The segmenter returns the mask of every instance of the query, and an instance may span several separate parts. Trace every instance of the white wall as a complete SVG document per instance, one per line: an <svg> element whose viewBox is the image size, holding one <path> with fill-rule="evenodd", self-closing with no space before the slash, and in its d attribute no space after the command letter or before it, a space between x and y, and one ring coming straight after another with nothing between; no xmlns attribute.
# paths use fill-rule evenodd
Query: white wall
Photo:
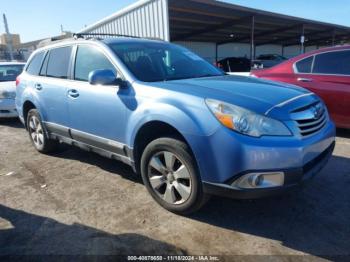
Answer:
<svg viewBox="0 0 350 262"><path fill-rule="evenodd" d="M300 45L296 45L292 46L288 46L284 48L284 56L288 58L294 57L300 54Z"/></svg>
<svg viewBox="0 0 350 262"><path fill-rule="evenodd" d="M317 49L317 46L308 46L306 47L305 48L305 52L308 52L313 51Z"/></svg>
<svg viewBox="0 0 350 262"><path fill-rule="evenodd" d="M218 60L228 57L250 57L250 46L249 44L235 43L229 43L227 44L219 45L218 48Z"/></svg>
<svg viewBox="0 0 350 262"><path fill-rule="evenodd" d="M203 58L212 63L216 62L215 61L216 50L216 46L215 43L205 42L173 42L176 44L181 45L185 47L194 52Z"/></svg>
<svg viewBox="0 0 350 262"><path fill-rule="evenodd" d="M267 44L269 45L265 45L257 46L256 49L256 57L263 54L275 54L282 55L282 46L280 45Z"/></svg>
<svg viewBox="0 0 350 262"><path fill-rule="evenodd" d="M216 47L215 43L207 42L188 42L178 41L173 43L184 46L189 49L205 59L211 63L215 62L216 51ZM218 60L228 57L250 57L250 44L234 43L229 43L222 45L218 46Z"/></svg>
<svg viewBox="0 0 350 262"><path fill-rule="evenodd" d="M226 43L228 44L218 45L218 60L228 57L245 57L250 58L250 45L242 43ZM183 46L191 50L207 60L212 63L215 62L216 48L215 43L207 42L173 42ZM268 45L256 46L256 57L262 54L277 54L282 55L282 45L266 44ZM300 45L290 46L284 47L283 55L288 58L294 57L300 54ZM305 49L305 53L317 49L317 46L308 46Z"/></svg>

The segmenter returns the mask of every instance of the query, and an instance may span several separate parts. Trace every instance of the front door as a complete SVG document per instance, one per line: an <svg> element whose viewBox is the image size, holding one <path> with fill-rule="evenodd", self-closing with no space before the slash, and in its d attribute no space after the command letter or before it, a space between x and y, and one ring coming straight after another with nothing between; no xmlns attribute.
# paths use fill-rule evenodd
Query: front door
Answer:
<svg viewBox="0 0 350 262"><path fill-rule="evenodd" d="M67 95L69 110L71 134L74 139L81 142L119 154L123 153L123 136L125 127L125 116L126 110L122 98L128 90L122 90L115 86L111 86L93 85L89 84L88 79L89 73L98 69L110 69L117 73L115 67L103 52L95 46L82 44L77 47L74 71L73 75L74 79L67 91Z"/></svg>

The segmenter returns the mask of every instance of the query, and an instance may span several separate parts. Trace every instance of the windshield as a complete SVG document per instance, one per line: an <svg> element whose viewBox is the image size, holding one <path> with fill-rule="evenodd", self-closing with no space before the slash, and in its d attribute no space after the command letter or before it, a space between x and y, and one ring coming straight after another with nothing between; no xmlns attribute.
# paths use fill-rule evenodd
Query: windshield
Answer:
<svg viewBox="0 0 350 262"><path fill-rule="evenodd" d="M15 81L18 75L22 72L24 65L0 65L0 82L13 81Z"/></svg>
<svg viewBox="0 0 350 262"><path fill-rule="evenodd" d="M183 79L206 77L223 75L224 73L200 57L185 48L176 45L163 43L153 43L145 42L129 43L118 43L110 44L111 48L138 80L148 82L165 81Z"/></svg>

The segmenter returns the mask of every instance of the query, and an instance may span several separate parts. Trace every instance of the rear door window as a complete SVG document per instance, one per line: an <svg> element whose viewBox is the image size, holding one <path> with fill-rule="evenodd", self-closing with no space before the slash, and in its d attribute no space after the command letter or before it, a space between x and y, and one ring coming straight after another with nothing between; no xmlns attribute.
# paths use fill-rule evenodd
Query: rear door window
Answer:
<svg viewBox="0 0 350 262"><path fill-rule="evenodd" d="M82 45L78 47L76 58L74 74L74 79L81 81L88 81L89 75L92 71L96 70L105 69L109 69L116 73L115 68L106 56L99 50L92 46Z"/></svg>
<svg viewBox="0 0 350 262"><path fill-rule="evenodd" d="M56 48L51 50L49 55L47 67L47 71L46 75L49 77L59 78L63 79L67 79L68 77L68 71L70 62L72 47L59 47L61 48Z"/></svg>
<svg viewBox="0 0 350 262"><path fill-rule="evenodd" d="M329 52L317 55L316 55L313 69L313 73L320 74L324 74L345 75L349 75L350 77L350 50L345 50L347 51L339 51Z"/></svg>
<svg viewBox="0 0 350 262"><path fill-rule="evenodd" d="M35 55L34 56L29 63L28 67L26 69L27 73L31 74L32 75L39 75L40 69L41 69L42 61L44 57L44 52L40 52Z"/></svg>
<svg viewBox="0 0 350 262"><path fill-rule="evenodd" d="M314 57L312 56L307 58L306 58L297 62L296 64L296 68L299 74L300 73L311 73L312 69L312 65Z"/></svg>

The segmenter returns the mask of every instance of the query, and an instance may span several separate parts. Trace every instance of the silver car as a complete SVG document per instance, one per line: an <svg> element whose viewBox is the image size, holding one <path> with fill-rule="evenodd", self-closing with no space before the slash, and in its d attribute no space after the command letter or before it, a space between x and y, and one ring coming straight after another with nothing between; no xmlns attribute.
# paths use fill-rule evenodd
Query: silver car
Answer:
<svg viewBox="0 0 350 262"><path fill-rule="evenodd" d="M16 87L16 79L19 74L23 71L24 63L16 62L0 62L0 118L9 118L18 116L15 105Z"/></svg>

